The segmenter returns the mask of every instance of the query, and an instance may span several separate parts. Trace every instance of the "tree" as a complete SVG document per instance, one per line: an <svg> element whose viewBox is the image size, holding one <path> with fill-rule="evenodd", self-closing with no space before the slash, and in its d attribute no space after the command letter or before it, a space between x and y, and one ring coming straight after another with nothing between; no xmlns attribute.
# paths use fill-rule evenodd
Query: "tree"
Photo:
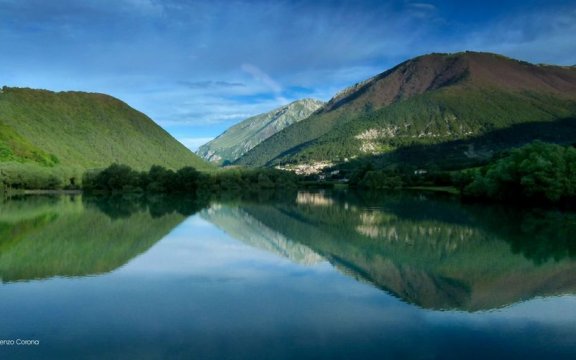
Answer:
<svg viewBox="0 0 576 360"><path fill-rule="evenodd" d="M507 201L519 201L556 203L564 199L573 198L576 194L576 149L553 144L548 144L536 141L523 147L513 150L507 155L496 160L481 170L476 170L472 181L464 189L463 194L468 197L493 199Z"/></svg>
<svg viewBox="0 0 576 360"><path fill-rule="evenodd" d="M158 165L153 165L150 169L148 173L148 179L147 190L151 192L168 192L173 190L176 185L175 176L174 172L163 167Z"/></svg>
<svg viewBox="0 0 576 360"><path fill-rule="evenodd" d="M112 164L97 175L95 181L97 189L98 188L110 191L132 191L139 187L139 174L129 166L118 164Z"/></svg>
<svg viewBox="0 0 576 360"><path fill-rule="evenodd" d="M194 192L197 190L201 174L195 168L191 167L184 167L176 172L176 190L186 192Z"/></svg>

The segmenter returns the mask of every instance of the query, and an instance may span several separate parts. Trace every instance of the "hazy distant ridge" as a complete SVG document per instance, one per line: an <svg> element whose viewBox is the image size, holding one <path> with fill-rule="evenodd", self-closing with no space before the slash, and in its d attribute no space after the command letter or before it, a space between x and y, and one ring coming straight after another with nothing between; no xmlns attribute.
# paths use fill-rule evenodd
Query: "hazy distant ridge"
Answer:
<svg viewBox="0 0 576 360"><path fill-rule="evenodd" d="M325 104L319 100L309 99L302 99L273 110L269 112L251 117L230 128L220 135L215 139L200 147L197 154L208 161L219 164L232 162L236 160L248 151L271 136L285 128L306 118Z"/></svg>

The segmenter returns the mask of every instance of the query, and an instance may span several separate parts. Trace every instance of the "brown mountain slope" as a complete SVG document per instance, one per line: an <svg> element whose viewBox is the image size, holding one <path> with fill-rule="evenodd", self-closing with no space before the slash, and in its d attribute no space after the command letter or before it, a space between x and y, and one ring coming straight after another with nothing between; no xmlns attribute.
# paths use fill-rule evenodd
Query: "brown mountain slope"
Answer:
<svg viewBox="0 0 576 360"><path fill-rule="evenodd" d="M448 86L483 87L494 87L516 91L527 91L536 90L553 94L576 98L576 72L574 68L545 65L536 65L504 57L496 54L472 52L465 52L452 55L440 54L432 54L419 57L405 62L360 84L347 89L331 99L323 109L321 113L326 113L342 107L350 109L360 110L370 105L374 110L411 97Z"/></svg>
<svg viewBox="0 0 576 360"><path fill-rule="evenodd" d="M284 163L326 160L334 162L341 161L345 158L380 155L406 146L446 142L484 135L497 129L506 129L513 125L524 123L545 122L576 117L576 68L532 64L489 53L464 52L455 54L431 54L409 60L385 72L340 92L313 116L287 128L262 143L240 158L238 163L252 166L273 165ZM361 137L367 133L372 136L369 144ZM510 146L506 140L498 147L505 148Z"/></svg>

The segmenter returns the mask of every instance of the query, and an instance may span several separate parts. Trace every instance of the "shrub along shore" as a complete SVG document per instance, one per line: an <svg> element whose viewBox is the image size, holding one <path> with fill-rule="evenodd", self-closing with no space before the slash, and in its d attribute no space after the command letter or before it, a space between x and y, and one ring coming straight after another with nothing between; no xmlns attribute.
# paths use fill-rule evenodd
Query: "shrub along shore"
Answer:
<svg viewBox="0 0 576 360"><path fill-rule="evenodd" d="M576 149L572 146L564 146L536 141L522 147L495 155L489 163L481 167L456 171L428 171L420 173L414 171L361 169L352 174L349 186L372 189L417 188L453 192L458 191L462 199L467 201L498 202L513 205L559 206L576 208Z"/></svg>
<svg viewBox="0 0 576 360"><path fill-rule="evenodd" d="M255 189L296 188L298 184L298 177L291 173L273 169L233 169L217 171L210 173L200 172L192 167L185 167L175 171L167 169L161 166L152 166L148 172L138 172L125 165L114 164L103 170L95 172L87 172L83 178L83 189L88 192L95 193L137 192L160 193L194 193L204 191L226 191Z"/></svg>
<svg viewBox="0 0 576 360"><path fill-rule="evenodd" d="M126 165L113 164L102 170L86 171L79 182L75 177L71 184L64 186L52 176L35 178L33 173L0 177L0 192L23 191L32 189L55 190L82 190L88 193L102 194L119 193L189 193L231 191L257 191L261 189L291 189L313 187L346 187L377 191L388 191L400 189L417 189L443 191L459 195L464 201L500 202L515 205L576 207L576 148L536 141L520 148L498 154L485 166L457 171L420 171L396 169L375 170L370 163L343 174L339 178L323 180L299 176L287 171L265 168L254 169L246 168L235 168L209 172L201 172L192 167L185 167L175 171L156 165L145 171L137 171Z"/></svg>

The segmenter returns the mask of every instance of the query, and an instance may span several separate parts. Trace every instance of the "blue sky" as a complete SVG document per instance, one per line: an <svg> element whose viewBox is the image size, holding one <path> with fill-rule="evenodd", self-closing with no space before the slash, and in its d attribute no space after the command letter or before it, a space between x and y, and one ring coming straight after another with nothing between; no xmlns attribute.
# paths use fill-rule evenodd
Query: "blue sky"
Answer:
<svg viewBox="0 0 576 360"><path fill-rule="evenodd" d="M408 58L430 52L453 52L465 50L490 51L533 62L566 65L576 65L576 0L474 1L361 1L271 1L99 0L0 0L0 85L42 88L53 90L77 90L106 93L119 98L148 115L191 149L214 137L231 125L249 116L264 112L299 98L312 97L327 100L339 90L383 71Z"/></svg>

